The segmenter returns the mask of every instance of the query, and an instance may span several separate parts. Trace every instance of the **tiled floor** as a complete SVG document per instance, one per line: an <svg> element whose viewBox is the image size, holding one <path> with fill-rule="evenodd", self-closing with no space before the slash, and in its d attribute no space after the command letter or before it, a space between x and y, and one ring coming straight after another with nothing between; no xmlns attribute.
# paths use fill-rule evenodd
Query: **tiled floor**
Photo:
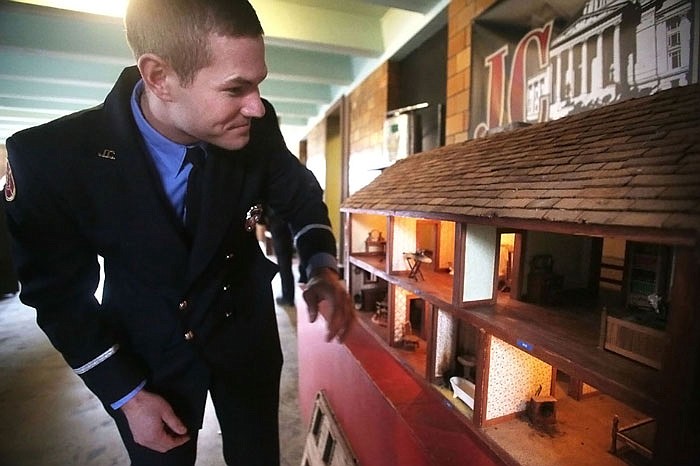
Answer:
<svg viewBox="0 0 700 466"><path fill-rule="evenodd" d="M0 466L89 466L128 465L128 459L111 419L103 410L99 402L68 367L35 323L35 311L21 304L15 295L0 300ZM282 466L300 466L306 427L301 424L298 402L298 393L296 331L296 313L295 309L277 307L277 315L285 360L282 377L280 412L280 427L282 458ZM204 426L200 433L197 466L223 465L217 421L210 404L208 404ZM275 289L279 291L279 279L274 280Z"/></svg>

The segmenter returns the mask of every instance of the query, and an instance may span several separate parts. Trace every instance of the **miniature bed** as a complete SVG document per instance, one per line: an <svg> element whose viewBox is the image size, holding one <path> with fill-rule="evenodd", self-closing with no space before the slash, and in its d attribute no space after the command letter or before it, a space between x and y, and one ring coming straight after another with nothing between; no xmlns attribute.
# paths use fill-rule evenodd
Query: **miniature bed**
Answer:
<svg viewBox="0 0 700 466"><path fill-rule="evenodd" d="M606 350L614 352L657 369L661 367L661 360L666 340L665 332L634 322L633 315L621 318L609 315L604 309L601 315L601 335L602 345Z"/></svg>

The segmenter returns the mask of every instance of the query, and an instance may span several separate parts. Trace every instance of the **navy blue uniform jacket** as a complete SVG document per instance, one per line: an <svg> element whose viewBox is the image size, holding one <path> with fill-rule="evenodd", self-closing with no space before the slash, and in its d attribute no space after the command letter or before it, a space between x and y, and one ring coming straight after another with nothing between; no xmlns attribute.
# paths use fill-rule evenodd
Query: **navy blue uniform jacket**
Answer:
<svg viewBox="0 0 700 466"><path fill-rule="evenodd" d="M296 243L302 264L317 252L335 254L335 245L321 191L315 179L286 148L277 125L254 120L249 145L235 152L209 146L204 178L204 199L199 228L192 245L188 242L181 219L174 214L133 119L128 101L139 74L134 67L125 69L104 104L19 133L6 140L11 170L6 195L7 222L13 238L13 255L20 279L22 302L37 309L37 322L65 359L106 406L118 400L145 379L148 388L164 395L189 426L200 423L210 371L256 381L277 381L282 360L270 285L277 268L263 256L254 232L243 228L248 209L258 203L268 204L302 234ZM105 282L101 304L93 297L99 280L98 255L104 258ZM266 101L267 112L274 112Z"/></svg>

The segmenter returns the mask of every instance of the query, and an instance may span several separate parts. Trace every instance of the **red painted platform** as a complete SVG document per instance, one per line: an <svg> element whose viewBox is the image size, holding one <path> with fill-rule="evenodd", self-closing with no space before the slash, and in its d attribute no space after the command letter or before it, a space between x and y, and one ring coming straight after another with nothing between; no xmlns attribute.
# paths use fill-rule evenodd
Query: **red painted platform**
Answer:
<svg viewBox="0 0 700 466"><path fill-rule="evenodd" d="M405 367L358 321L343 344L325 342L326 324L322 316L312 325L308 320L307 309L303 300L297 299L300 402L303 419L308 425L317 393L323 389L336 418L360 464L364 466L461 466L466 465L487 466L504 464L475 433L470 430L450 402L440 395L425 381L420 379Z"/></svg>

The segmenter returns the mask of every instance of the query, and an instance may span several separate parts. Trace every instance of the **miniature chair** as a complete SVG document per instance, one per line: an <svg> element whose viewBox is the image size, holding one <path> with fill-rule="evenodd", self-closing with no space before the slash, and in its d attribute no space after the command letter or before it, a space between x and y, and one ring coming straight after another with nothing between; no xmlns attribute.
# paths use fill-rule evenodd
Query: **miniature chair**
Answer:
<svg viewBox="0 0 700 466"><path fill-rule="evenodd" d="M413 334L411 323L408 320L403 323L403 335L401 339L401 345L408 349L415 350L419 347L420 339Z"/></svg>

